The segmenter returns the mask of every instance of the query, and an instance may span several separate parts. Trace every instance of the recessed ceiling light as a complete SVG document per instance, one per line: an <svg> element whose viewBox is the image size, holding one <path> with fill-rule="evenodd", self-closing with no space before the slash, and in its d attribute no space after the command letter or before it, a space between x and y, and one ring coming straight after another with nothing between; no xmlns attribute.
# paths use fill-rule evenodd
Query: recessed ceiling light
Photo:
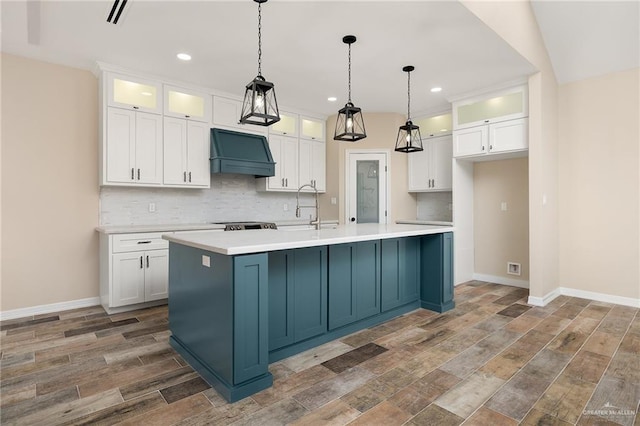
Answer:
<svg viewBox="0 0 640 426"><path fill-rule="evenodd" d="M442 88L440 87L434 87L429 90L433 93L441 92L442 90Z"/></svg>
<svg viewBox="0 0 640 426"><path fill-rule="evenodd" d="M183 61L190 61L192 56L186 53L178 53L177 56L177 58Z"/></svg>
<svg viewBox="0 0 640 426"><path fill-rule="evenodd" d="M333 102L337 101L337 97L331 96L332 97L328 97L327 99L329 102Z"/></svg>

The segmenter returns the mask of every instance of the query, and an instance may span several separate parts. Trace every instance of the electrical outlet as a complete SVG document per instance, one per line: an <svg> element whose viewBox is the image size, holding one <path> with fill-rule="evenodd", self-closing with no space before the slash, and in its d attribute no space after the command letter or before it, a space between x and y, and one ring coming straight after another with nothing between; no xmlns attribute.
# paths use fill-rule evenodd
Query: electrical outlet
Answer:
<svg viewBox="0 0 640 426"><path fill-rule="evenodd" d="M288 203L284 203L283 206L283 211L288 211L289 209Z"/></svg>
<svg viewBox="0 0 640 426"><path fill-rule="evenodd" d="M331 197L330 201L331 203L331 205L336 205L337 203L337 198L335 197Z"/></svg>
<svg viewBox="0 0 640 426"><path fill-rule="evenodd" d="M210 267L210 257L205 255L202 255L202 265L206 267Z"/></svg>
<svg viewBox="0 0 640 426"><path fill-rule="evenodd" d="M149 212L153 212L152 213L156 211L156 204L154 203L149 203L148 208Z"/></svg>
<svg viewBox="0 0 640 426"><path fill-rule="evenodd" d="M507 202L503 201L502 203L501 201L501 211L506 211L508 210L507 206Z"/></svg>

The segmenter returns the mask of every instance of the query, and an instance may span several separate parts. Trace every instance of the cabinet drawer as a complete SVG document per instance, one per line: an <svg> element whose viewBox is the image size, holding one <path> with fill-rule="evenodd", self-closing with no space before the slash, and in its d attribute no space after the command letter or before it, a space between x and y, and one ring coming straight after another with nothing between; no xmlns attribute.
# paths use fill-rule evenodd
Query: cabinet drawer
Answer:
<svg viewBox="0 0 640 426"><path fill-rule="evenodd" d="M163 232L156 233L146 233L124 234L112 235L112 253L128 252L146 250L164 249L168 248L169 242L166 240L162 239Z"/></svg>

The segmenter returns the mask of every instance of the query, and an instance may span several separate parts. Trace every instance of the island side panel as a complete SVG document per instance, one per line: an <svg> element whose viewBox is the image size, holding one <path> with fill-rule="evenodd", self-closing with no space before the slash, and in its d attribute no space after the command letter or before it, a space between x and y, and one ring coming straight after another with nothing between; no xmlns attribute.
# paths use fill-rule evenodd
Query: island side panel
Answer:
<svg viewBox="0 0 640 426"><path fill-rule="evenodd" d="M453 233L449 232L445 233L421 236L421 258L420 291L421 307L438 312L444 312L452 309L456 306L453 297Z"/></svg>
<svg viewBox="0 0 640 426"><path fill-rule="evenodd" d="M169 279L169 324L173 339L177 340L178 346L173 345L179 352L186 351L200 363L229 385L233 383L233 259L234 258L170 242ZM208 256L210 267L203 265L203 260Z"/></svg>

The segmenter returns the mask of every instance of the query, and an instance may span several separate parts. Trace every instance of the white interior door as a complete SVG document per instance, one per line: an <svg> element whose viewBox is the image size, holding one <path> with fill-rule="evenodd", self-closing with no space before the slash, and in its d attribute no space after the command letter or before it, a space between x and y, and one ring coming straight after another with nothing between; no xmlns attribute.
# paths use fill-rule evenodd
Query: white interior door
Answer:
<svg viewBox="0 0 640 426"><path fill-rule="evenodd" d="M388 152L374 151L347 151L347 157L346 190L345 223L349 224L358 223L387 223L388 212L387 201L388 175Z"/></svg>

